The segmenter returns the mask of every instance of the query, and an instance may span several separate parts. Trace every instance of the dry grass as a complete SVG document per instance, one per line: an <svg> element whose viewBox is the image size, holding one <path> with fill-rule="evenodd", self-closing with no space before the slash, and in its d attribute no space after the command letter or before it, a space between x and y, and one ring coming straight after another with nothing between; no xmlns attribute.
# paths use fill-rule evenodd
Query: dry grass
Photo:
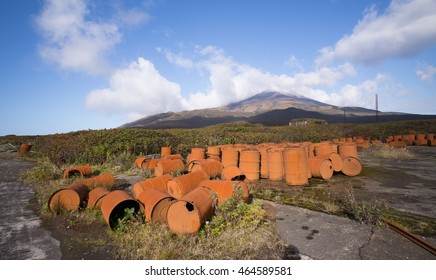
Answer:
<svg viewBox="0 0 436 280"><path fill-rule="evenodd" d="M380 144L378 145L374 145L369 148L363 150L362 152L362 156L365 157L382 158L403 159L408 159L415 158L415 157L414 153L410 151L411 150L406 147L402 148L395 148L386 144Z"/></svg>
<svg viewBox="0 0 436 280"><path fill-rule="evenodd" d="M286 244L277 236L273 222L267 219L266 211L262 209L261 203L246 204L242 202L236 204L235 208L217 212L203 229L195 235L177 235L171 232L166 224L152 224L139 221L133 221L124 233L115 233L118 255L119 259L155 259L159 260L178 259L184 259L191 260L195 259L216 260L241 259L247 260L254 259L283 259L288 249ZM245 208L242 212L236 208Z"/></svg>

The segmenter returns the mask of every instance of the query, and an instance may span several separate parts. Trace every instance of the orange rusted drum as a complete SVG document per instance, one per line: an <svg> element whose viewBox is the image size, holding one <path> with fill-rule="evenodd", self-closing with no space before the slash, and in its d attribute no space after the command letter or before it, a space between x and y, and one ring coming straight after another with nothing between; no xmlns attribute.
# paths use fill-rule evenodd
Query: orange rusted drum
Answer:
<svg viewBox="0 0 436 280"><path fill-rule="evenodd" d="M360 162L357 158L353 157L347 157L343 159L343 162L342 173L348 176L356 176L360 174L362 170L362 166Z"/></svg>
<svg viewBox="0 0 436 280"><path fill-rule="evenodd" d="M140 157L136 158L135 162L135 166L140 169L144 170L148 168L148 166L149 160L144 156L138 156Z"/></svg>
<svg viewBox="0 0 436 280"><path fill-rule="evenodd" d="M333 168L332 163L329 159L318 157L308 158L308 164L310 168L312 176L311 177L317 178L321 178L325 180L331 179L333 175Z"/></svg>
<svg viewBox="0 0 436 280"><path fill-rule="evenodd" d="M259 181L260 177L260 152L256 149L243 149L240 153L239 163L239 167L241 170L245 175L247 180L252 182Z"/></svg>
<svg viewBox="0 0 436 280"><path fill-rule="evenodd" d="M245 174L241 171L239 167L231 165L224 168L221 174L221 179L223 180L242 181L246 179Z"/></svg>
<svg viewBox="0 0 436 280"><path fill-rule="evenodd" d="M343 162L341 157L336 153L329 153L331 154L327 154L319 156L318 156L319 158L328 159L331 161L333 170L335 172L339 172L342 170L342 166Z"/></svg>
<svg viewBox="0 0 436 280"><path fill-rule="evenodd" d="M90 208L100 208L101 206L102 200L104 197L105 196L111 192L106 188L102 187L98 187L91 190L88 195L88 200L87 207Z"/></svg>
<svg viewBox="0 0 436 280"><path fill-rule="evenodd" d="M319 143L314 146L314 156L318 156L327 154L331 154L333 149L331 143L327 143L326 142L322 143Z"/></svg>
<svg viewBox="0 0 436 280"><path fill-rule="evenodd" d="M212 216L215 210L213 196L213 192L211 189L204 187L198 187L188 193L179 200L173 203L169 208L167 214L167 222L171 231L176 234L193 234L199 231L201 227L205 224L206 220Z"/></svg>
<svg viewBox="0 0 436 280"><path fill-rule="evenodd" d="M167 182L168 194L175 198L179 199L196 188L200 182L209 179L208 175L204 171L200 170L197 170L192 172L176 177Z"/></svg>
<svg viewBox="0 0 436 280"><path fill-rule="evenodd" d="M154 170L155 176L161 176L166 174L170 174L176 172L183 172L185 171L185 167L183 161L180 159L175 159L171 160L162 160L156 163Z"/></svg>
<svg viewBox="0 0 436 280"><path fill-rule="evenodd" d="M196 160L191 162L190 165L190 172L198 170L202 170L203 171L207 174L209 178L213 178L220 177L223 170L223 167L221 162L217 160L211 159L205 159L203 160Z"/></svg>
<svg viewBox="0 0 436 280"><path fill-rule="evenodd" d="M116 228L119 222L119 219L122 219L126 214L125 209L129 209L134 208L134 212L137 213L140 209L140 203L136 200L131 197L128 193L122 190L115 190L105 196L101 204L101 208L102 214L106 222L110 227L112 229Z"/></svg>
<svg viewBox="0 0 436 280"><path fill-rule="evenodd" d="M221 146L208 146L207 148L206 157L209 159L214 159L220 161L221 161Z"/></svg>
<svg viewBox="0 0 436 280"><path fill-rule="evenodd" d="M427 141L427 145L430 146L436 146L436 139L428 139Z"/></svg>
<svg viewBox="0 0 436 280"><path fill-rule="evenodd" d="M195 147L191 148L191 153L187 156L186 161L188 164L192 161L197 160L206 159L206 152L205 148L198 147Z"/></svg>
<svg viewBox="0 0 436 280"><path fill-rule="evenodd" d="M19 150L19 156L25 156L31 149L32 145L28 143L22 143Z"/></svg>
<svg viewBox="0 0 436 280"><path fill-rule="evenodd" d="M199 185L199 187L206 187L212 190L216 193L219 205L225 201L235 195L241 195L241 199L245 202L248 202L249 196L249 191L248 187L246 183L241 181L217 180L208 180L202 181Z"/></svg>
<svg viewBox="0 0 436 280"><path fill-rule="evenodd" d="M161 147L161 156L163 159L163 157L171 155L171 147L165 146L163 147Z"/></svg>
<svg viewBox="0 0 436 280"><path fill-rule="evenodd" d="M168 208L177 200L166 193L159 191L155 189L150 188L145 190L138 196L138 200L143 206L145 210L145 217L147 221L153 223L157 222L161 222L165 223L167 220L167 216Z"/></svg>
<svg viewBox="0 0 436 280"><path fill-rule="evenodd" d="M342 159L348 157L353 157L358 158L358 156L357 147L355 143L341 143L338 147L338 152Z"/></svg>
<svg viewBox="0 0 436 280"><path fill-rule="evenodd" d="M79 183L74 183L70 185L57 191L52 194L48 201L48 209L52 212L58 212L59 210L76 211L83 206L87 198L89 190L86 185Z"/></svg>
<svg viewBox="0 0 436 280"><path fill-rule="evenodd" d="M412 145L417 146L424 146L428 145L428 140L426 139L416 139L418 140L414 140L412 144Z"/></svg>
<svg viewBox="0 0 436 280"><path fill-rule="evenodd" d="M403 141L394 141L387 143L390 144L388 145L393 147L396 148L403 148L407 147L407 144Z"/></svg>
<svg viewBox="0 0 436 280"><path fill-rule="evenodd" d="M269 146L260 146L259 145L258 150L260 154L260 178L265 179L267 179L269 175L268 174L268 164L267 151L269 148Z"/></svg>
<svg viewBox="0 0 436 280"><path fill-rule="evenodd" d="M267 155L268 173L268 177L270 181L282 181L284 172L283 167L283 148L272 148L267 150Z"/></svg>
<svg viewBox="0 0 436 280"><path fill-rule="evenodd" d="M221 150L221 161L224 168L228 166L238 166L239 164L239 151L236 149L231 147L227 147Z"/></svg>
<svg viewBox="0 0 436 280"><path fill-rule="evenodd" d="M93 173L92 168L90 165L84 165L82 166L76 166L65 169L63 173L63 178L68 178L74 176L79 175L83 177L89 176Z"/></svg>
<svg viewBox="0 0 436 280"><path fill-rule="evenodd" d="M284 172L285 184L292 186L304 186L308 184L308 176L309 172L307 160L307 156L303 148L296 147L290 148L283 150L283 158Z"/></svg>
<svg viewBox="0 0 436 280"><path fill-rule="evenodd" d="M162 156L162 159L166 159L171 160L178 159L183 160L183 158L181 154L169 154L171 155L166 155Z"/></svg>
<svg viewBox="0 0 436 280"><path fill-rule="evenodd" d="M138 198L141 193L147 189L153 188L161 192L168 193L167 186L168 181L170 181L174 177L170 174L166 174L164 175L147 179L134 184L133 188L133 192L134 198Z"/></svg>
<svg viewBox="0 0 436 280"><path fill-rule="evenodd" d="M80 181L80 183L84 184L90 189L98 187L103 187L109 189L113 187L115 185L116 181L113 175L108 173L105 173L100 175Z"/></svg>

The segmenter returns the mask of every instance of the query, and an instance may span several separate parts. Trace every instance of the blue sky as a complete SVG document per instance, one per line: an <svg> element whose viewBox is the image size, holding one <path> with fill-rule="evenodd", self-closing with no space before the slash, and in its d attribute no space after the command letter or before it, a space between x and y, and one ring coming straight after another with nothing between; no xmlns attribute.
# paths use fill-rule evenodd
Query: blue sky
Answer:
<svg viewBox="0 0 436 280"><path fill-rule="evenodd" d="M178 111L219 106L244 99L266 90L272 90L305 96L326 103L341 106L375 107L375 93L379 99L379 110L436 115L436 0L353 0L316 0L302 1L280 0L183 0L128 1L114 0L46 0L22 1L0 1L0 134L41 135L91 129L113 128L148 115L170 111Z"/></svg>

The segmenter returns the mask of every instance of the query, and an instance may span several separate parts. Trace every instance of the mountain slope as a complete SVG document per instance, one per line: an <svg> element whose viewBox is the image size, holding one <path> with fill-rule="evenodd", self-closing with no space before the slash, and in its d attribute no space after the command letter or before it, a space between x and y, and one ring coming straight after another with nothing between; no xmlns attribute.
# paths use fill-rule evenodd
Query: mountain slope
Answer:
<svg viewBox="0 0 436 280"><path fill-rule="evenodd" d="M239 121L246 121L252 123L259 123L265 125L287 125L291 119L306 118L322 119L330 123L338 123L342 122L355 123L367 123L376 121L376 111L369 109L358 107L340 107L323 103L307 98L289 94L285 94L277 92L262 92L250 98L221 107L178 112L169 112L150 116L122 125L121 127L158 129L163 128L197 128L221 123L225 123ZM378 112L378 121L386 121L420 119L431 119L436 118L434 115L421 115L391 112Z"/></svg>

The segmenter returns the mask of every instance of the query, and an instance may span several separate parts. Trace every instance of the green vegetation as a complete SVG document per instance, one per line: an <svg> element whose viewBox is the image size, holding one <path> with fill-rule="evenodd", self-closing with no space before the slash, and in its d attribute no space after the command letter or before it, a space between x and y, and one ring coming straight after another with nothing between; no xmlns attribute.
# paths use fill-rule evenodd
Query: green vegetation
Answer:
<svg viewBox="0 0 436 280"><path fill-rule="evenodd" d="M30 142L32 146L32 156L45 156L58 166L69 164L103 164L110 160L116 160L122 156L126 157L160 153L161 146L170 146L173 153L177 153L185 157L193 146L203 147L214 145L237 143L254 144L273 142L273 143L288 142L302 142L307 141L318 142L340 137L362 136L369 139L387 138L388 136L406 134L411 130L424 134L436 131L436 120L422 120L418 121L387 122L371 124L337 124L293 126L270 127L243 122L223 124L197 129L174 129L156 130L134 129L112 129L80 131L63 134L57 134L41 136L8 136L0 137L0 144L10 143L19 147L21 143Z"/></svg>

